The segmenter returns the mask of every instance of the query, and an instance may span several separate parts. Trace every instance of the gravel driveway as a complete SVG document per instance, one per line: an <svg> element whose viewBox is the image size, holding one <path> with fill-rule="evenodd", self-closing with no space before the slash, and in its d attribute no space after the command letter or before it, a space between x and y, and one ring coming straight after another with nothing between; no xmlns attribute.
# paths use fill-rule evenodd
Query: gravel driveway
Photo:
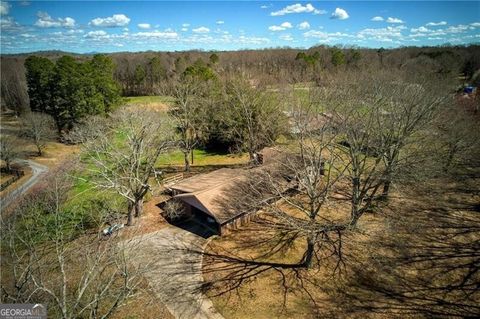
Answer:
<svg viewBox="0 0 480 319"><path fill-rule="evenodd" d="M1 200L1 208L3 209L9 206L13 202L24 194L34 185L38 182L40 176L44 173L48 171L47 167L30 160L16 160L15 163L25 164L30 166L32 170L32 176L24 183L7 195Z"/></svg>
<svg viewBox="0 0 480 319"><path fill-rule="evenodd" d="M141 258L135 258L137 262L154 260L151 270L146 275L150 285L158 297L176 318L185 319L219 319L224 318L214 308L212 303L200 290L203 281L202 270L202 252L208 240L182 229L173 226L169 226L156 232L135 237L133 242L141 252Z"/></svg>

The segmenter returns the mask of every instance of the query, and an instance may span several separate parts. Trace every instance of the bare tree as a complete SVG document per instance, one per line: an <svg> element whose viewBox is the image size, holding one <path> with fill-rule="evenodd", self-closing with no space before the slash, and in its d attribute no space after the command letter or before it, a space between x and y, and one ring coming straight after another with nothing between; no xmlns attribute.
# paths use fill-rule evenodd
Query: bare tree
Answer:
<svg viewBox="0 0 480 319"><path fill-rule="evenodd" d="M242 78L237 78L229 81L226 87L228 98L226 112L227 116L227 120L231 122L230 131L224 134L231 134L237 141L248 153L251 161L255 161L255 153L264 147L272 144L279 135L286 127L285 117L279 103L272 95L268 95L257 88L253 88L249 82Z"/></svg>
<svg viewBox="0 0 480 319"><path fill-rule="evenodd" d="M403 81L394 81L390 78L380 78L369 82L374 83L373 90L375 95L374 112L372 116L376 117L375 129L379 134L381 149L381 155L385 168L382 195L384 199L388 198L391 183L408 169L416 169L410 165L414 157L421 156L417 149L425 146L426 140L422 137L423 133L432 134L431 124L440 112L447 97L435 86L429 85L425 80L420 83L410 83Z"/></svg>
<svg viewBox="0 0 480 319"><path fill-rule="evenodd" d="M189 77L183 77L173 85L172 91L176 102L170 113L175 120L176 127L179 132L179 143L180 149L184 155L184 159L185 171L190 171L190 161L189 156L191 156L193 163L193 150L199 144L198 134L200 130L201 104L201 92L203 85L200 79L188 76Z"/></svg>
<svg viewBox="0 0 480 319"><path fill-rule="evenodd" d="M351 214L351 226L354 227L365 212L371 209L381 191L383 199L388 196L391 183L399 177L414 176L410 174L403 176L407 169L411 169L425 141L420 133L429 129L432 122L445 99L443 95L422 84L408 82L402 79L402 74L391 74L379 73L376 78L361 73L337 79L332 79L320 90L322 103L332 110L333 115L337 122L342 138L339 142L343 145L345 166L347 168L350 187L348 195L351 200L352 209Z"/></svg>
<svg viewBox="0 0 480 319"><path fill-rule="evenodd" d="M313 267L317 249L321 246L330 246L341 259L341 254L336 236L341 231L347 228L349 222L348 217L343 221L330 220L325 207L330 204L346 169L343 165L342 152L335 140L339 137L331 117L324 113L312 94L306 99L293 99L289 101L292 108L290 120L293 139L288 147L277 147L263 151L267 154L265 164L252 170L246 178L227 192L235 194L236 201L221 200L219 205L228 211L254 212L260 210L267 212L272 217L269 221L267 227L280 233L283 238L272 251L279 251L297 238L305 239L307 243L303 257L295 264L276 265L276 267L294 268Z"/></svg>
<svg viewBox="0 0 480 319"><path fill-rule="evenodd" d="M138 108L124 108L113 114L111 119L105 128L98 128L104 130L104 134L92 134L98 137L83 144L87 155L87 160L90 164L88 170L93 177L89 182L99 188L115 192L126 199L128 203L128 216L127 225L133 225L133 217L140 217L142 212L144 197L151 188L150 178L154 176L161 177L155 173L155 165L161 154L171 146L172 137L171 128L165 114ZM90 135L93 129L88 129Z"/></svg>
<svg viewBox="0 0 480 319"><path fill-rule="evenodd" d="M288 193L282 192L281 188L275 187L283 205L288 206L280 208L276 205L271 211L279 220L281 227L305 236L308 244L301 263L304 267L311 267L316 248L319 242L336 246L330 235L345 229L345 222L341 222L329 220L324 211L324 207L331 201L331 197L338 187L338 183L343 177L345 170L342 160L342 154L336 141L338 137L334 121L329 115L322 112L321 106L317 103L314 93L310 93L307 100L295 99L292 103L294 107L291 115L292 127L294 131L296 148L294 153L280 159L280 169L285 172L290 172L290 176L297 185L298 194L294 196ZM285 211L298 211L301 217L295 217Z"/></svg>
<svg viewBox="0 0 480 319"><path fill-rule="evenodd" d="M22 117L22 121L24 128L24 132L25 136L31 140L35 145L37 149L38 156L41 156L46 145L47 141L48 141L55 136L54 129L55 124L52 118L48 115L44 113L38 113L32 112L26 114Z"/></svg>
<svg viewBox="0 0 480 319"><path fill-rule="evenodd" d="M185 207L179 200L173 199L168 201L167 201L163 210L164 210L166 217L172 220L175 220L180 218L184 216L185 214Z"/></svg>
<svg viewBox="0 0 480 319"><path fill-rule="evenodd" d="M473 117L464 110L455 105L455 108L450 109L442 114L436 124L438 132L437 138L438 144L438 148L442 151L444 156L440 160L446 169L448 170L460 163L464 163L470 159L477 157L478 159L478 146L480 143L480 134L478 128L478 123L475 117Z"/></svg>
<svg viewBox="0 0 480 319"><path fill-rule="evenodd" d="M68 177L62 172L57 172L48 179L47 186L26 198L17 207L7 220L2 220L2 242L4 246L2 258L2 302L18 303L39 302L48 303L51 314L58 318L76 318L80 317L99 318L109 318L119 306L137 290L144 274L151 265L133 266L128 262L139 253L130 241L114 236L106 240L98 234L80 236L79 232L83 234L86 230L82 225L82 220L76 216L79 207L65 212L64 206L69 186Z"/></svg>
<svg viewBox="0 0 480 319"><path fill-rule="evenodd" d="M20 140L14 136L2 134L0 137L0 159L4 161L6 166L6 171L10 172L12 168L11 167L12 163L19 155L21 151L21 146L22 144Z"/></svg>

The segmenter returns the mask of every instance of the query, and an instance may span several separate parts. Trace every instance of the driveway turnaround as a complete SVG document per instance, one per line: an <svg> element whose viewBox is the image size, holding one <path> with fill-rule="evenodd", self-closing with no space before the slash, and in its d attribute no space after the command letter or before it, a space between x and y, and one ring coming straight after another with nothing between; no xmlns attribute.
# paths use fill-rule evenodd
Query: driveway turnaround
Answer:
<svg viewBox="0 0 480 319"><path fill-rule="evenodd" d="M135 237L132 242L141 254L140 258L135 258L135 262L152 262L151 269L146 275L147 279L157 296L177 319L223 319L222 315L215 310L211 301L200 291L203 282L202 269L203 250L207 242L204 238L182 229L173 226L169 226L156 232Z"/></svg>
<svg viewBox="0 0 480 319"><path fill-rule="evenodd" d="M38 182L40 176L44 173L48 171L48 168L45 166L37 163L30 160L16 160L15 163L24 164L29 165L32 170L32 176L24 183L10 193L5 196L1 201L1 208L3 209L7 207L18 198L24 194L34 185Z"/></svg>

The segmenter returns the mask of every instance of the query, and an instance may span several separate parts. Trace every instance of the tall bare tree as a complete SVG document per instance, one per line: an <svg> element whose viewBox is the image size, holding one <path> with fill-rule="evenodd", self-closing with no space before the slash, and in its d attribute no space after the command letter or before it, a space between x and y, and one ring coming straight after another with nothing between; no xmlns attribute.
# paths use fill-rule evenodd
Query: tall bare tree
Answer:
<svg viewBox="0 0 480 319"><path fill-rule="evenodd" d="M87 155L87 160L90 164L88 170L94 176L89 181L96 187L115 192L126 199L128 203L127 225L133 225L133 217L140 217L143 209L144 197L151 188L151 178L155 175L155 165L161 154L171 146L172 136L172 129L165 114L140 108L123 108L114 113L111 119L104 128L97 128L105 130L103 134L92 134L92 128L88 129L90 135L98 137L83 144Z"/></svg>
<svg viewBox="0 0 480 319"><path fill-rule="evenodd" d="M37 149L38 156L41 156L46 145L47 141L48 141L55 136L54 129L55 124L52 118L48 115L44 113L39 113L31 112L26 114L22 117L22 121L24 128L24 132L25 136L31 140L35 145Z"/></svg>
<svg viewBox="0 0 480 319"><path fill-rule="evenodd" d="M234 78L226 84L227 99L226 116L227 121L230 121L230 130L224 133L232 135L239 145L248 152L251 161L255 161L255 153L264 147L273 143L286 127L286 118L283 113L279 103L274 96L255 88L244 78Z"/></svg>
<svg viewBox="0 0 480 319"><path fill-rule="evenodd" d="M184 156L185 171L190 171L191 162L189 157L191 157L193 162L193 150L198 145L199 141L198 135L201 128L201 112L202 98L201 94L204 84L201 80L195 77L186 76L180 78L178 82L174 83L172 88L172 92L176 102L170 113L175 120L176 127L179 132L179 147Z"/></svg>
<svg viewBox="0 0 480 319"><path fill-rule="evenodd" d="M0 159L4 161L6 166L6 171L10 172L12 168L11 166L13 161L18 157L21 151L21 147L22 143L20 139L11 135L0 134Z"/></svg>

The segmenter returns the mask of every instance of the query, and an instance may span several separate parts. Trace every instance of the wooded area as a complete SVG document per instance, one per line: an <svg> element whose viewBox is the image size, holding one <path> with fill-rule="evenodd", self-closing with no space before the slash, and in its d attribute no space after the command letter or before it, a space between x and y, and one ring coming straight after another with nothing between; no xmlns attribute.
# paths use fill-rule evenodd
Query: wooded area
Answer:
<svg viewBox="0 0 480 319"><path fill-rule="evenodd" d="M108 54L115 66L114 77L121 87L122 95L126 96L139 95L167 95L169 84L185 72L190 67L189 72L194 72L191 66L195 64L212 69L221 77L234 73L241 72L248 78L254 79L256 85L267 86L292 83L316 81L320 83L326 74L351 70L362 70L397 69L412 73L430 74L447 78L454 79L462 73L470 80L479 66L480 47L475 45L451 47L408 47L393 49L340 48L324 46L313 47L305 51L287 48L242 51L206 52L197 51L179 52L164 52L118 53ZM20 112L27 110L29 105L24 65L27 55L1 55L2 84L2 107L7 106ZM35 55L55 61L68 53L58 52L39 52ZM91 59L89 55L67 54L79 61ZM474 85L479 82L477 73L474 79Z"/></svg>

